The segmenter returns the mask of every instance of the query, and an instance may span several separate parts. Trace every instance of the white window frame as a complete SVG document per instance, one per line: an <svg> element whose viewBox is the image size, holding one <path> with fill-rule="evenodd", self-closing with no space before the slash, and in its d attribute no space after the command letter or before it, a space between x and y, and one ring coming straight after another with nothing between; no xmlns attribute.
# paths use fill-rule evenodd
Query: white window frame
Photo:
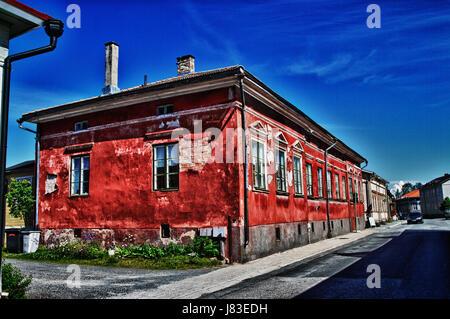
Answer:
<svg viewBox="0 0 450 319"><path fill-rule="evenodd" d="M267 152L267 143L264 141L260 139L253 137L251 139L251 153L252 173L253 190L268 190L267 179L267 160L266 156ZM255 186L255 173L253 167L253 142L257 143L262 144L263 148L263 158L262 162L264 167L263 178L264 179L263 183L264 187Z"/></svg>
<svg viewBox="0 0 450 319"><path fill-rule="evenodd" d="M304 194L303 172L303 163L302 156L299 154L294 153L293 156L293 166L294 188L295 194L302 195ZM295 158L299 159L300 164L299 175L299 179L296 175L296 170L298 172L295 167ZM298 186L300 186L300 190L299 191Z"/></svg>
<svg viewBox="0 0 450 319"><path fill-rule="evenodd" d="M88 169L89 173L89 177L90 176L90 170L91 166L90 159L90 154L79 154L81 155L76 155L71 157L70 160L70 196L84 196L89 195L90 177L87 182L88 183L87 190L85 190L84 185L85 181L83 172ZM73 187L76 182L73 181L74 177L74 173L75 171L79 171L80 176L78 181L79 187L79 193L75 193ZM76 159L79 158L80 160L80 167L78 170L74 170L74 160ZM88 158L89 160L89 168L87 169L84 168L84 158Z"/></svg>
<svg viewBox="0 0 450 319"><path fill-rule="evenodd" d="M275 153L276 159L275 157L276 173L275 179L276 181L276 186L277 192L288 192L287 183L287 177L286 175L287 169L286 165L287 161L286 155L287 157L287 152L286 150L281 148L277 148ZM279 164L279 152L282 152L284 155L284 162L283 164L284 170L283 174L284 178L284 182L282 186L284 186L284 189L280 189L279 186L278 178Z"/></svg>

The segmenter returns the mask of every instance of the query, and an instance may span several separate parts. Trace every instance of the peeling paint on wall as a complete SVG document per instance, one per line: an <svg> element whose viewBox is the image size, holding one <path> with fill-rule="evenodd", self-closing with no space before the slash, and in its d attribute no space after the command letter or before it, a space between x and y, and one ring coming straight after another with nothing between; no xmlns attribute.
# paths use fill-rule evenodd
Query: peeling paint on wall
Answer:
<svg viewBox="0 0 450 319"><path fill-rule="evenodd" d="M47 174L47 178L45 182L45 194L49 194L54 192L57 191L58 188L56 183L57 179L57 175L53 174Z"/></svg>

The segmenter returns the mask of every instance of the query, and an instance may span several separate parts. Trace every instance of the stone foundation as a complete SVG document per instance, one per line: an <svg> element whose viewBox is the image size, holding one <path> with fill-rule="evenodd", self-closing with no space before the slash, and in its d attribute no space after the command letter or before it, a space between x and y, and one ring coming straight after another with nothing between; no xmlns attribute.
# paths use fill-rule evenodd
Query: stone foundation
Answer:
<svg viewBox="0 0 450 319"><path fill-rule="evenodd" d="M304 221L298 222L263 225L253 226L249 228L250 235L248 247L244 247L244 228L233 227L232 252L232 261L246 262L282 251L316 242L327 238L328 229L327 220L323 221L312 221L308 222ZM351 232L353 227L354 219L347 219L334 219L330 221L331 231L333 237ZM363 217L358 217L358 230L365 229L365 222ZM277 227L279 230L279 238L277 238Z"/></svg>
<svg viewBox="0 0 450 319"><path fill-rule="evenodd" d="M170 238L163 238L161 235L161 229L92 229L42 229L40 243L46 247L51 247L56 244L63 242L73 242L80 240L97 243L102 247L106 248L125 245L149 244L157 246L164 246L171 242L179 244L186 244L198 234L198 228L170 228Z"/></svg>

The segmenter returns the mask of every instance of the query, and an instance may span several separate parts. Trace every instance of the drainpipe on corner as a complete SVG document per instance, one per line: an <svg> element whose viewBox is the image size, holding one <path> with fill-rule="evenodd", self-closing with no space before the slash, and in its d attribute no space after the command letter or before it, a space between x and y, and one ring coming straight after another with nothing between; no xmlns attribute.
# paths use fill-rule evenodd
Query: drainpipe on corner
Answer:
<svg viewBox="0 0 450 319"><path fill-rule="evenodd" d="M244 158L244 200L244 247L247 247L249 243L249 224L248 201L248 167L247 148L246 125L246 109L245 98L244 85L243 80L245 75L243 70L241 67L239 79L241 100L242 107L241 116L243 134L242 137L243 148Z"/></svg>
<svg viewBox="0 0 450 319"><path fill-rule="evenodd" d="M328 151L334 147L337 143L337 141L338 140L334 139L334 143L325 150L325 178L325 187L327 195L326 198L327 221L328 228L327 237L327 238L331 238L332 237L331 226L329 211L329 204L328 185L328 179L327 181L328 173L328 168L327 164L328 164L327 160L328 156ZM330 180L331 185L330 186L332 185L332 181Z"/></svg>
<svg viewBox="0 0 450 319"><path fill-rule="evenodd" d="M2 250L4 243L4 234L6 215L6 202L5 198L7 187L5 177L6 163L7 141L8 125L10 88L11 70L12 62L52 51L56 48L57 40L62 34L64 25L62 21L55 19L48 19L44 24L46 34L50 37L50 44L46 46L7 56L4 61L3 66L3 84L1 107L1 121L0 154L0 224L0 261L2 258ZM2 279L1 281L2 266L0 262L0 299L7 295L2 292Z"/></svg>

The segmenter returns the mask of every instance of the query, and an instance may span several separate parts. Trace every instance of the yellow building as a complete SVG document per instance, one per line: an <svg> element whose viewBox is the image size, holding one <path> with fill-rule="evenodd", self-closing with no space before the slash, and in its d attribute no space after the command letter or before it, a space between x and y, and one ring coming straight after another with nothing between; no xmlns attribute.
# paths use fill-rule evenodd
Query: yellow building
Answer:
<svg viewBox="0 0 450 319"><path fill-rule="evenodd" d="M26 161L10 167L6 168L6 177L8 185L12 178L19 180L29 180L31 184L33 184L34 172L34 166L35 161L34 160L30 161ZM24 223L23 219L14 217L10 215L8 204L6 210L6 222L5 224L6 228L11 227L23 227Z"/></svg>

